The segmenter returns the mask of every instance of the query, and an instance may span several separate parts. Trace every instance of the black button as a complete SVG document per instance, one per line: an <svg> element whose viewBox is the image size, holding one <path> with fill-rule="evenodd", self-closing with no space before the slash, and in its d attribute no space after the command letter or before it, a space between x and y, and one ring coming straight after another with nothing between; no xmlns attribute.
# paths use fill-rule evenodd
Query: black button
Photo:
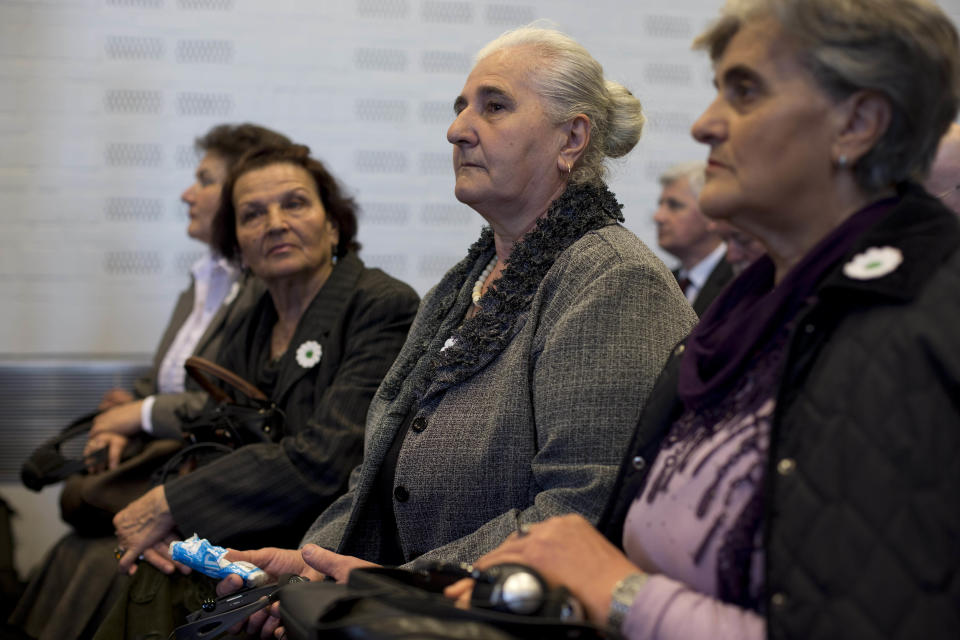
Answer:
<svg viewBox="0 0 960 640"><path fill-rule="evenodd" d="M411 428L413 431L418 433L423 431L427 425L427 420L421 415L419 415L412 420Z"/></svg>
<svg viewBox="0 0 960 640"><path fill-rule="evenodd" d="M394 490L394 495L395 499L399 502L406 502L409 498L409 492L405 487L401 486L397 486Z"/></svg>

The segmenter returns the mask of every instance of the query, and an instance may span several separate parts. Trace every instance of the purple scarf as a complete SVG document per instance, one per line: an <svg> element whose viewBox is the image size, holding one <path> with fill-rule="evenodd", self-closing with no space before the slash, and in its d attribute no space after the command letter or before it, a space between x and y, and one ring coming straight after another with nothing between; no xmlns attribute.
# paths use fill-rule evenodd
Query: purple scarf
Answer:
<svg viewBox="0 0 960 640"><path fill-rule="evenodd" d="M728 392L760 347L764 345L810 301L823 277L849 252L858 238L884 216L899 199L889 198L870 204L851 216L823 239L791 269L778 286L774 287L775 266L768 256L761 257L741 273L710 306L689 337L680 367L678 395L688 409L698 410L713 405L721 395Z"/></svg>

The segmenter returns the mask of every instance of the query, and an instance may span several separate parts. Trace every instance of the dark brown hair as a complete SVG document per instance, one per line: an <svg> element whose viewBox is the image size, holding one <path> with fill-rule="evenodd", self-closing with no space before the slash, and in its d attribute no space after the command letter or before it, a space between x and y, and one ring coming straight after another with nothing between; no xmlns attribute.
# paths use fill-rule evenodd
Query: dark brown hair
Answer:
<svg viewBox="0 0 960 640"><path fill-rule="evenodd" d="M304 169L313 179L327 216L338 230L339 240L335 253L336 257L343 257L349 250L359 250L359 245L355 240L357 228L356 206L354 200L346 195L335 178L329 173L321 162L310 157L310 147L294 144L262 146L249 151L241 157L231 169L224 183L220 207L213 221L213 246L227 259L236 259L239 251L236 232L236 212L233 200L233 193L237 180L246 173L275 164L290 164Z"/></svg>
<svg viewBox="0 0 960 640"><path fill-rule="evenodd" d="M292 141L284 135L261 126L250 123L240 124L221 124L214 127L205 134L195 139L194 146L197 151L214 153L225 161L228 172L245 153L257 147L291 145Z"/></svg>

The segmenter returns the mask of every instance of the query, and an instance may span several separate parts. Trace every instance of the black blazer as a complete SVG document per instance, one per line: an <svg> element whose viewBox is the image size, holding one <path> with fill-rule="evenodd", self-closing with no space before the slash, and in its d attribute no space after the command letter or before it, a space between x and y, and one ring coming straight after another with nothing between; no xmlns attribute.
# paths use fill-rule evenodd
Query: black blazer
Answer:
<svg viewBox="0 0 960 640"><path fill-rule="evenodd" d="M735 277L731 266L723 257L714 268L692 302L692 307L700 318L712 302L729 282ZM675 269L673 272L674 276L679 280L680 269Z"/></svg>
<svg viewBox="0 0 960 640"><path fill-rule="evenodd" d="M301 319L287 352L282 356L272 398L286 413L285 435L279 444L251 444L166 485L166 495L176 525L185 536L195 532L215 543L241 547L272 545L295 546L317 514L346 489L348 474L361 461L366 412L371 399L404 342L420 300L412 288L376 269L367 269L354 253L342 258ZM277 317L269 293L265 293L225 344L217 361L248 380L256 381L262 355L269 352L270 333ZM298 347L310 339L322 345L320 362L310 368L299 365L296 355Z"/></svg>
<svg viewBox="0 0 960 640"><path fill-rule="evenodd" d="M733 268L723 257L717 264L710 274L695 298L692 303L693 308L698 316L702 316L711 303L734 277Z"/></svg>

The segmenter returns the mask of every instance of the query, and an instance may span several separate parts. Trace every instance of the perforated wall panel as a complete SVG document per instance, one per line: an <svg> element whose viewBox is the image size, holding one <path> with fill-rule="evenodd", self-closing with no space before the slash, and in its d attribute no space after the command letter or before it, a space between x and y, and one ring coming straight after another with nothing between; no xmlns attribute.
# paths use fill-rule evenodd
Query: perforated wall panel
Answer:
<svg viewBox="0 0 960 640"><path fill-rule="evenodd" d="M649 243L654 240L650 218L658 192L656 175L675 162L704 157L704 149L689 138L689 126L711 98L711 70L704 54L690 52L690 41L717 12L722 0L533 0L521 1L363 0L0 0L0 299L0 356L151 353L178 291L187 284L187 268L203 248L185 237L185 207L179 200L196 164L191 140L218 122L254 121L278 129L311 146L356 197L363 209L359 233L365 260L412 284L423 294L465 251L482 225L477 214L455 201L447 130L453 105L479 47L506 29L545 17L581 41L604 66L608 76L627 85L644 103L649 121L643 140L626 159L613 163L610 183L624 204L628 226ZM943 1L943 6L956 15L960 0Z"/></svg>

